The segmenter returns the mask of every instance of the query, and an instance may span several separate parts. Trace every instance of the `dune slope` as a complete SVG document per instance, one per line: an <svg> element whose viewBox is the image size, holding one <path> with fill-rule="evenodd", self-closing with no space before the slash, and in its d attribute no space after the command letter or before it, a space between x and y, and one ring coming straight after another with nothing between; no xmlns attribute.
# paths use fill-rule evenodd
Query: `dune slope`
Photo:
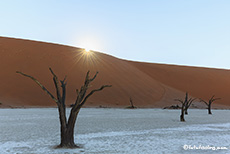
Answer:
<svg viewBox="0 0 230 154"><path fill-rule="evenodd" d="M90 107L96 107L100 106L109 107L124 107L129 106L129 98L131 97L135 105L139 107L163 107L178 103L172 100L178 98L183 98L187 90L193 97L197 97L207 99L214 94L218 97L222 97L221 101L216 102L217 106L230 107L228 91L230 90L230 72L227 70L200 68L168 65L149 63L142 63L123 60L98 52L92 52L87 54L81 49L62 45L26 40L0 37L0 97L1 106L16 106L14 107L24 106L28 107L35 106L54 106L56 105L49 96L45 93L31 80L16 73L16 71L21 71L36 78L48 89L55 94L54 84L53 86L52 76L48 68L51 67L58 77L62 80L67 74L67 104L72 104L76 97L75 90L80 88L83 82L87 71L90 70L90 74L93 76L97 70L99 72L98 76L92 84L91 89L100 87L103 84L111 84L113 88L109 88L97 93L91 97L85 106Z"/></svg>

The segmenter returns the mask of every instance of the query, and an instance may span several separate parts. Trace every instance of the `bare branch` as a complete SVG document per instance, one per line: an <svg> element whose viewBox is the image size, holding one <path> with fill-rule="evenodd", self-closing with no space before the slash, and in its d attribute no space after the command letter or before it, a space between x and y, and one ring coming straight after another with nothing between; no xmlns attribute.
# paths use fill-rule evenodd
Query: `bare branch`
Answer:
<svg viewBox="0 0 230 154"><path fill-rule="evenodd" d="M191 101L193 99L191 98L190 98L187 102L188 105Z"/></svg>
<svg viewBox="0 0 230 154"><path fill-rule="evenodd" d="M89 79L89 75L90 71L88 69L87 75L86 73L85 83L86 85Z"/></svg>
<svg viewBox="0 0 230 154"><path fill-rule="evenodd" d="M210 100L214 100L212 99L216 96L214 95L213 95Z"/></svg>
<svg viewBox="0 0 230 154"><path fill-rule="evenodd" d="M104 85L100 87L100 88L92 90L84 99L81 104L78 105L77 108L78 109L82 107L85 103L88 98L94 93L98 91L100 91L107 87L112 87L112 85Z"/></svg>
<svg viewBox="0 0 230 154"><path fill-rule="evenodd" d="M76 89L77 97L79 94L79 93L78 89Z"/></svg>
<svg viewBox="0 0 230 154"><path fill-rule="evenodd" d="M185 103L181 100L179 99L174 99L174 101L178 101L183 104Z"/></svg>
<svg viewBox="0 0 230 154"><path fill-rule="evenodd" d="M60 92L60 87L59 83L58 78L51 68L49 68L49 69L53 76L53 80L55 85L57 96L58 101L61 102L62 100Z"/></svg>
<svg viewBox="0 0 230 154"><path fill-rule="evenodd" d="M77 94L77 98L75 102L75 105L77 105L81 102L84 97L86 93L87 89L86 85L82 86L79 93L77 89L78 96ZM86 82L85 80L85 84L88 84Z"/></svg>
<svg viewBox="0 0 230 154"><path fill-rule="evenodd" d="M67 83L65 81L67 77L66 75L62 81L63 82Z"/></svg>
<svg viewBox="0 0 230 154"><path fill-rule="evenodd" d="M188 102L188 108L189 108L193 101L197 99L196 98L192 98L194 99L190 98Z"/></svg>
<svg viewBox="0 0 230 154"><path fill-rule="evenodd" d="M80 101L81 103L86 94L86 92L90 86L89 83L93 81L97 76L98 72L96 72L96 73L92 79L89 79L89 75L90 71L88 71L86 75L85 82L83 83L85 83L83 87L82 85L80 92L79 92L75 103L76 105L80 103Z"/></svg>
<svg viewBox="0 0 230 154"><path fill-rule="evenodd" d="M205 101L201 99L200 98L200 102L202 102L206 104L208 107L209 104Z"/></svg>
<svg viewBox="0 0 230 154"><path fill-rule="evenodd" d="M185 101L186 103L188 99L188 92L186 92Z"/></svg>
<svg viewBox="0 0 230 154"><path fill-rule="evenodd" d="M96 75L100 72L96 72L96 73L92 79L89 79L90 83L91 82L98 76Z"/></svg>
<svg viewBox="0 0 230 154"><path fill-rule="evenodd" d="M31 76L23 73L19 71L16 71L16 73L18 73L33 80L35 82L50 96L57 104L58 106L59 103L57 99L42 85L38 80Z"/></svg>
<svg viewBox="0 0 230 154"><path fill-rule="evenodd" d="M211 101L213 102L217 100L220 100L222 98L216 98Z"/></svg>

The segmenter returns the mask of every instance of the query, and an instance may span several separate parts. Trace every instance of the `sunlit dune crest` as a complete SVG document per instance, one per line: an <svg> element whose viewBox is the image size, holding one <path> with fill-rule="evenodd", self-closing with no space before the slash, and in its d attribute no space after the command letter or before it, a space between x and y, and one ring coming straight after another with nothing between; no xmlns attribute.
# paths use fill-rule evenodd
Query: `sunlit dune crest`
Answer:
<svg viewBox="0 0 230 154"><path fill-rule="evenodd" d="M101 57L96 57L98 56L91 50L82 49L80 52L76 52L76 54L74 56L74 62L72 67L73 67L79 64L85 64L83 65L88 66L95 67L96 66L98 61L100 61L100 59L99 58Z"/></svg>

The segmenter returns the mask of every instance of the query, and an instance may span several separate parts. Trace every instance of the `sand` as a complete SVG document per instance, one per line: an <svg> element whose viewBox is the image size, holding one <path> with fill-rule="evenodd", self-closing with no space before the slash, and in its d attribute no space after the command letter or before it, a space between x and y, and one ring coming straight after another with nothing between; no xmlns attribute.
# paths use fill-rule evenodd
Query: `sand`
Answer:
<svg viewBox="0 0 230 154"><path fill-rule="evenodd" d="M175 98L183 98L187 91L192 97L201 98L206 100L213 95L222 98L214 103L214 108L229 108L230 104L228 100L230 100L230 70L182 66L139 62L124 60L95 51L85 54L84 49L63 45L26 40L12 38L0 37L0 98L1 106L22 107L51 107L56 105L48 95L43 91L31 80L16 73L16 71L21 71L36 78L48 89L55 95L55 91L49 67L51 67L58 77L62 80L67 74L67 104L72 104L76 98L76 89L80 88L84 80L87 71L90 70L92 76L99 70L98 76L92 84L91 89L97 88L104 84L111 84L113 88L108 88L92 96L85 105L85 107L125 107L129 106L129 98L131 97L135 106L140 107L151 107L160 108L179 103L174 101ZM203 103L199 103L197 98L196 106L201 107L205 107Z"/></svg>

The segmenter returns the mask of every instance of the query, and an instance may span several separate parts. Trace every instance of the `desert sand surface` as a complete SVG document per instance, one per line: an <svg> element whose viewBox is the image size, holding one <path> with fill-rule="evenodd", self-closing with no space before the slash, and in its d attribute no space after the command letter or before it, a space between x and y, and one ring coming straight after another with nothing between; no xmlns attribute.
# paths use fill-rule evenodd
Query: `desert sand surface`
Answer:
<svg viewBox="0 0 230 154"><path fill-rule="evenodd" d="M52 75L49 71L50 66L61 80L67 75L67 105L73 104L77 96L76 89L80 88L83 83L86 73L89 69L92 76L98 71L98 76L92 84L91 89L98 88L104 84L110 84L113 86L95 94L85 103L85 107L125 107L129 106L129 99L131 97L135 106L145 108L151 107L160 108L179 103L174 101L175 98L184 98L186 91L193 97L200 98L207 100L213 95L222 99L213 103L213 108L230 108L230 70L171 65L150 63L138 62L124 60L102 53L94 51L87 53L83 49L69 46L28 40L0 37L0 107L52 107L56 106L55 102L37 85L30 79L16 73L16 71L20 71L36 78L48 89L55 95L55 89L53 84ZM198 107L206 107L198 100L194 104Z"/></svg>

